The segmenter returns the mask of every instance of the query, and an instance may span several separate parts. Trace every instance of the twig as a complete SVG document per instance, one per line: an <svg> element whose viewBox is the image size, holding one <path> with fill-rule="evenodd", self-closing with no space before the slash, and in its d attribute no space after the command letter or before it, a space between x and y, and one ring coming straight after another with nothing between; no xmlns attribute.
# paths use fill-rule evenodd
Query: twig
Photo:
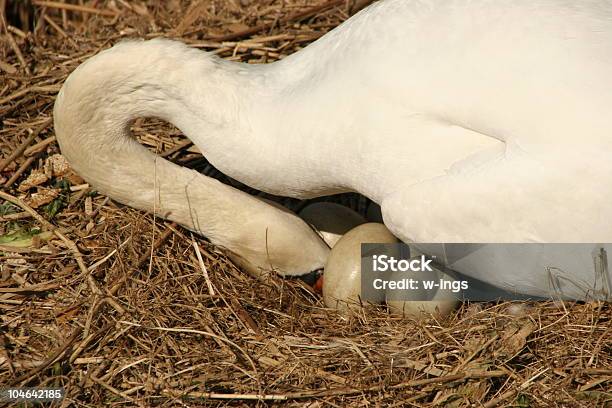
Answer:
<svg viewBox="0 0 612 408"><path fill-rule="evenodd" d="M151 254L158 250L171 235L173 231L173 228L177 226L177 224L173 222L174 223L167 224L167 227L153 244L152 247L151 252L147 252L141 255L134 266L134 270L133 275L135 275L140 268L146 261L150 259ZM122 285L127 281L128 277L124 273L111 287L109 291L110 295L115 295Z"/></svg>
<svg viewBox="0 0 612 408"><path fill-rule="evenodd" d="M210 296L215 296L215 292L207 270L203 261L199 246L198 246L197 242L193 236L193 234L191 234L192 241L198 262L207 284Z"/></svg>
<svg viewBox="0 0 612 408"><path fill-rule="evenodd" d="M90 214L87 216L91 219L95 218L97 215L101 210L110 200L110 198L109 197L105 197L103 201L98 206L97 204L97 208Z"/></svg>
<svg viewBox="0 0 612 408"><path fill-rule="evenodd" d="M26 74L31 75L31 73L27 64L19 47L7 27L6 34L9 44L13 50L23 68L26 73Z"/></svg>
<svg viewBox="0 0 612 408"><path fill-rule="evenodd" d="M398 389L414 387L431 384L440 384L462 380L487 377L488 378L502 376L508 374L504 371L500 370L490 372L468 373L450 375L441 377L419 380L415 380L393 385L380 384L362 389L357 388L345 387L319 391L321 390L278 394L232 394L205 392L198 392L178 393L167 389L162 392L176 397L183 397L205 399L230 399L284 401L288 400L323 397L359 394L369 392L377 392L386 389Z"/></svg>
<svg viewBox="0 0 612 408"><path fill-rule="evenodd" d="M96 332L91 334L83 339L75 349L75 350L71 355L68 361L71 363L78 357L83 350L85 350L90 343L101 334L108 330L116 324L115 320L106 323L103 327L97 330Z"/></svg>
<svg viewBox="0 0 612 408"><path fill-rule="evenodd" d="M0 222L14 221L16 220L23 219L31 217L31 216L32 215L27 212L23 211L23 212L8 214L1 216L0 217Z"/></svg>
<svg viewBox="0 0 612 408"><path fill-rule="evenodd" d="M16 385L25 382L39 373L52 364L62 356L69 348L75 341L78 336L81 332L81 328L77 327L71 337L57 350L47 359L40 365L35 368L29 372L15 379L12 384Z"/></svg>
<svg viewBox="0 0 612 408"><path fill-rule="evenodd" d="M170 149L162 153L158 156L163 157L167 157L172 155L184 149L189 147L194 144L191 140L187 139Z"/></svg>
<svg viewBox="0 0 612 408"><path fill-rule="evenodd" d="M114 17L118 14L116 12L109 10L102 10L91 7L84 6L53 1L34 0L32 3L37 6L73 11L95 14L112 17Z"/></svg>
<svg viewBox="0 0 612 408"><path fill-rule="evenodd" d="M16 159L20 157L21 155L40 133L43 130L50 124L52 120L51 118L47 118L43 123L36 128L20 146L7 157L4 161L0 162L0 171L5 170L3 169Z"/></svg>
<svg viewBox="0 0 612 408"><path fill-rule="evenodd" d="M592 375L596 375L600 374L607 375L612 375L612 369L594 368L588 368L586 369L576 369L575 371L583 374Z"/></svg>
<svg viewBox="0 0 612 408"><path fill-rule="evenodd" d="M177 224L173 222L174 223L170 223L164 231L158 238L154 243L152 247L152 252L156 251L170 236L173 231L172 231L171 227L176 227ZM150 257L150 253L145 253L139 258L135 266L134 265L135 269L139 269Z"/></svg>
<svg viewBox="0 0 612 408"><path fill-rule="evenodd" d="M196 334L210 337L221 341L227 343L242 352L252 367L254 372L258 372L256 366L254 362L249 355L244 349L234 342L228 339L213 333L207 332L205 331L187 328L177 328L155 327L149 327L139 324L131 322L125 321L118 321L121 323L143 328L146 329L168 332L185 333Z"/></svg>
<svg viewBox="0 0 612 408"><path fill-rule="evenodd" d="M129 401L137 406L144 406L142 403L135 400L121 391L113 387L107 383L93 375L90 375L89 378L94 382L100 385L115 394L118 395L128 401Z"/></svg>
<svg viewBox="0 0 612 408"><path fill-rule="evenodd" d="M15 74L17 71L17 69L12 65L8 63L1 60L0 61L0 70L4 70L6 73L11 74Z"/></svg>
<svg viewBox="0 0 612 408"><path fill-rule="evenodd" d="M162 391L162 395L175 398L209 399L232 400L249 400L272 401L284 401L288 399L285 395L263 394L237 394L223 393L201 392L179 392L172 390L166 389Z"/></svg>
<svg viewBox="0 0 612 408"><path fill-rule="evenodd" d="M431 367L427 364L421 362L406 358L399 358L398 360L393 362L393 368L410 368L414 370L420 371L430 375L439 377L450 374L449 372L435 367Z"/></svg>
<svg viewBox="0 0 612 408"><path fill-rule="evenodd" d="M600 384L611 381L612 377L610 376L606 376L592 380L581 386L578 389L583 392L588 390Z"/></svg>
<svg viewBox="0 0 612 408"><path fill-rule="evenodd" d="M58 25L54 22L52 18L45 14L43 17L46 22L60 34L63 38L67 39L68 43L69 41L73 47L78 49L78 44Z"/></svg>
<svg viewBox="0 0 612 408"><path fill-rule="evenodd" d="M16 27L9 25L7 25L7 30L15 34L23 39L25 39L27 36L25 32L21 30Z"/></svg>
<svg viewBox="0 0 612 408"><path fill-rule="evenodd" d="M32 156L27 158L11 176L6 182L4 185L5 188L7 188L17 181L17 180L30 166L36 159L36 156Z"/></svg>
<svg viewBox="0 0 612 408"><path fill-rule="evenodd" d="M31 248L15 247L8 245L0 245L0 252L19 253L33 253L44 254L49 255L53 253L52 251L48 250L39 249Z"/></svg>
<svg viewBox="0 0 612 408"><path fill-rule="evenodd" d="M232 297L231 301L232 307L236 312L238 316L243 322L246 325L257 335L262 336L263 334L259 328L257 324L246 310L242 306L238 300Z"/></svg>
<svg viewBox="0 0 612 408"><path fill-rule="evenodd" d="M31 295L38 294L54 290L60 287L60 285L54 284L41 284L37 285L33 285L28 287L10 288L0 288L0 293L13 293L21 295Z"/></svg>
<svg viewBox="0 0 612 408"><path fill-rule="evenodd" d="M45 21L44 17L46 16L47 9L46 7L42 7L40 11L39 17L34 28L33 33L34 31L34 36L38 36L40 32L45 26Z"/></svg>
<svg viewBox="0 0 612 408"><path fill-rule="evenodd" d="M517 393L527 388L533 384L533 381L549 370L550 370L550 366L535 375L523 383L516 389L511 390L506 392L500 396L491 400L482 406L485 408L491 408L495 407L506 400L510 398Z"/></svg>
<svg viewBox="0 0 612 408"><path fill-rule="evenodd" d="M222 41L228 41L252 35L271 28L278 24L285 24L311 17L316 14L330 8L343 4L346 0L332 0L323 4L315 6L306 10L289 16L283 19L279 19L272 22L263 24L237 32L229 34L217 36L209 36L205 38L205 40Z"/></svg>
<svg viewBox="0 0 612 408"><path fill-rule="evenodd" d="M453 371L453 373L455 373L462 369L465 365L469 363L472 359L482 351L487 349L492 343L498 339L499 336L500 335L496 334L493 336L483 344L480 346L475 350L458 365Z"/></svg>
<svg viewBox="0 0 612 408"><path fill-rule="evenodd" d="M33 86L29 86L13 93L1 99L0 100L0 106L5 104L10 101L26 95L31 92L37 92L44 93L42 92L55 93L60 90L60 85L35 85Z"/></svg>
<svg viewBox="0 0 612 408"><path fill-rule="evenodd" d="M25 150L24 155L24 156L28 157L33 155L41 151L56 140L56 136L51 136L40 142L32 146Z"/></svg>

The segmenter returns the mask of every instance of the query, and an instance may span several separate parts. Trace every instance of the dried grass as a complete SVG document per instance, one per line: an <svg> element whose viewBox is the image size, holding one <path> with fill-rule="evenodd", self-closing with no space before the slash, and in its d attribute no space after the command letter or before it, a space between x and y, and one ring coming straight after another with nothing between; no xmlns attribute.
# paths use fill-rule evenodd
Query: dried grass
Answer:
<svg viewBox="0 0 612 408"><path fill-rule="evenodd" d="M355 4L349 1L294 0L160 1L34 1L30 2L0 1L0 10L6 10L0 41L0 180L3 193L0 212L0 385L65 386L68 394L61 406L134 405L176 406L270 404L317 406L536 406L594 407L611 404L612 355L611 306L603 303L536 303L466 304L448 320L420 322L389 316L384 308L370 307L346 318L328 309L302 283L273 276L259 282L237 269L218 248L176 226L115 203L96 193L74 174L55 175L45 159L59 152L50 120L54 98L66 76L82 61L123 38L171 36L231 60L258 63L273 61L305 46L347 18ZM142 143L176 161L215 173L174 127L153 120L139 121L133 126ZM34 193L50 190L58 193L50 203L31 208ZM31 186L22 183L34 174L47 176ZM200 249L201 262L194 251L194 241Z"/></svg>

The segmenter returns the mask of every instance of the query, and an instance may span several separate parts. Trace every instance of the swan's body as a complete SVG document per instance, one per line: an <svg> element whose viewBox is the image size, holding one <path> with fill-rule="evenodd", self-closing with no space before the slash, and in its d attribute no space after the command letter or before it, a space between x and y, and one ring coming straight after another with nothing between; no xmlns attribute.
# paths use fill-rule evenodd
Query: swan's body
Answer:
<svg viewBox="0 0 612 408"><path fill-rule="evenodd" d="M153 199L153 158L127 136L127 122L138 116L158 116L173 123L201 148L209 161L232 178L269 193L305 198L345 191L358 191L380 204L386 226L404 242L612 242L612 4L607 0L570 1L566 0L500 1L472 0L384 1L369 7L315 43L281 61L263 66L230 63L169 40L123 43L87 61L68 78L55 105L56 132L63 152L78 172L100 190L125 203L150 210ZM158 188L164 189L157 211L185 212L185 180L196 176L190 171L158 164ZM231 249L241 237L228 237L233 223L216 228L228 214L208 212L200 218L202 232ZM211 192L203 187L199 195L189 196L192 209L206 209ZM486 280L495 285L509 278L492 274ZM547 287L547 277L542 274L535 286ZM520 271L511 279L521 281Z"/></svg>

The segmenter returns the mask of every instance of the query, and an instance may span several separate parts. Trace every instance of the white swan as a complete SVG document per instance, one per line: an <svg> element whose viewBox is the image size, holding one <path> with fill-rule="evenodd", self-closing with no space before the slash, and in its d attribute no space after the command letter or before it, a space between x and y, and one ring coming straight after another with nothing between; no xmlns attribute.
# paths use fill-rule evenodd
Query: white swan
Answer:
<svg viewBox="0 0 612 408"><path fill-rule="evenodd" d="M553 0L514 1L460 0L386 1L374 4L308 47L278 62L262 66L231 63L170 40L122 43L88 60L70 75L58 96L55 107L55 128L62 150L77 171L94 186L122 202L150 210L156 196L157 212L187 225L192 217L185 204L186 194L202 232L230 249L242 247L246 238L241 234L249 218L235 212L249 206L233 205L236 194L187 170L159 161L155 178L152 158L128 136L127 123L138 116L158 116L179 127L221 172L268 193L305 198L345 191L358 191L380 204L386 226L404 242L611 242L612 234L612 3L606 0L576 2ZM517 283L515 290L538 294L549 285L545 272L524 272L519 268L509 277L506 271L492 271L482 279L494 285ZM318 254L303 267L286 267L287 274L317 268L326 251L318 247ZM260 216L259 220L271 228L282 214ZM280 224L305 232L286 219ZM261 244L248 246L251 253L261 251ZM528 287L520 287L523 279L530 279ZM154 187L162 192L161 198L153 194ZM268 214L268 207L252 204Z"/></svg>

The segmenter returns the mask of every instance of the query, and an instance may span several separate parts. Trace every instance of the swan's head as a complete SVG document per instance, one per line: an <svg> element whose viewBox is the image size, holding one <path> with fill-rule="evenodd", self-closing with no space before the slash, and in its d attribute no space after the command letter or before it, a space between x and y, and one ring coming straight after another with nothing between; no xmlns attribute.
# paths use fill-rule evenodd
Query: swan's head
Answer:
<svg viewBox="0 0 612 408"><path fill-rule="evenodd" d="M229 249L229 256L239 266L253 276L260 277L274 272L283 276L300 278L312 285L312 279L320 274L324 267L330 252L329 247L314 229L293 213L285 208L273 202L266 200L243 196L241 200L235 200L231 203L234 207L232 221L226 225L231 230L231 234L221 237L214 233L208 233L211 240Z"/></svg>

